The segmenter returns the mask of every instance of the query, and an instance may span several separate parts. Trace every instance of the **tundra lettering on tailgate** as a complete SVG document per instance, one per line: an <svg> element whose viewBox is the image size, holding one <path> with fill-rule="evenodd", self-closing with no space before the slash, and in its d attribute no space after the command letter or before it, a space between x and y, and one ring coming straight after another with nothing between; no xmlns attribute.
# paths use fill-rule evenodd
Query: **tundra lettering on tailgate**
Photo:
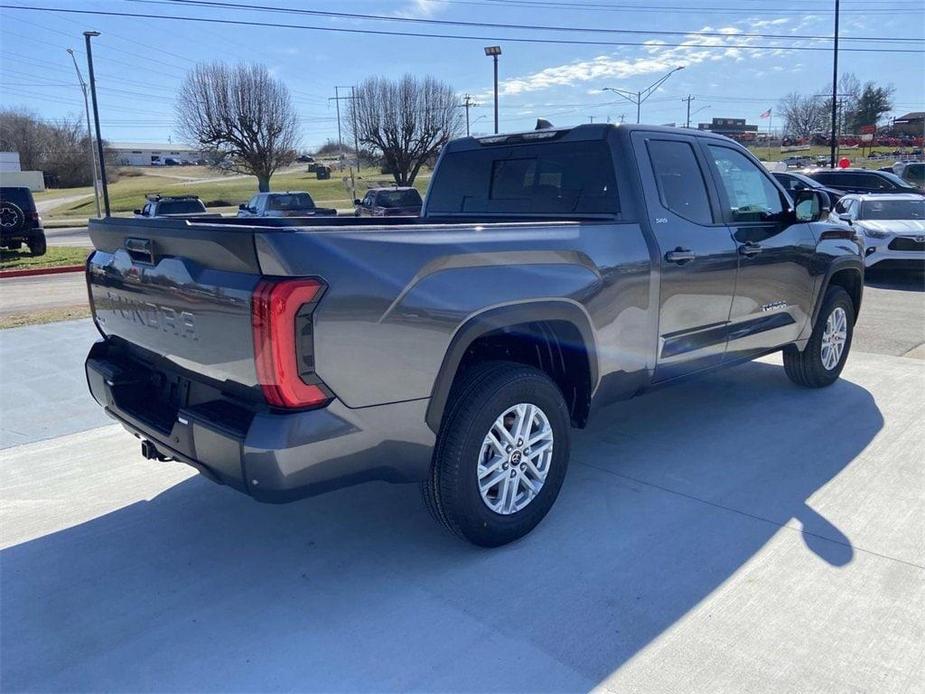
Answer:
<svg viewBox="0 0 925 694"><path fill-rule="evenodd" d="M119 296L106 291L107 308L115 315L127 321L197 342L198 338L194 314L188 311L179 312L172 308L150 302L142 302ZM102 317L98 317L101 322L106 322Z"/></svg>

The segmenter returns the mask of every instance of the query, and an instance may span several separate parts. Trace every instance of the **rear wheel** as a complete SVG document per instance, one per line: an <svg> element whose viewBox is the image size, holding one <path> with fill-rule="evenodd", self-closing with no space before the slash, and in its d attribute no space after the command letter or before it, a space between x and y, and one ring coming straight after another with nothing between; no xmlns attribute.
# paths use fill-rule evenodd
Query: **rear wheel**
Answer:
<svg viewBox="0 0 925 694"><path fill-rule="evenodd" d="M784 350L783 357L785 371L790 379L800 386L816 388L827 386L837 380L845 364L851 344L855 319L853 304L848 294L841 286L829 287L826 293L810 339L802 352L791 346Z"/></svg>
<svg viewBox="0 0 925 694"><path fill-rule="evenodd" d="M433 516L455 534L479 546L492 547L506 544L527 534L545 517L557 497L566 473L569 454L569 419L567 406L559 389L546 374L534 368L507 362L490 362L471 368L455 386L438 439L430 479L423 484L424 498Z"/></svg>
<svg viewBox="0 0 925 694"><path fill-rule="evenodd" d="M43 237L38 237L28 242L28 247L32 256L41 256L45 254L47 249L46 246L46 239Z"/></svg>

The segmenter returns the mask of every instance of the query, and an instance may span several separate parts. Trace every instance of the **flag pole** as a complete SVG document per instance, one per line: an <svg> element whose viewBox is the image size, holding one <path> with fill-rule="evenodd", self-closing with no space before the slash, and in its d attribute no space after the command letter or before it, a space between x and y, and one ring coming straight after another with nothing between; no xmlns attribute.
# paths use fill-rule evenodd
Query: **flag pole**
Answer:
<svg viewBox="0 0 925 694"><path fill-rule="evenodd" d="M769 109L769 119L768 142L768 161L771 162L771 142L772 130L773 114L772 109Z"/></svg>

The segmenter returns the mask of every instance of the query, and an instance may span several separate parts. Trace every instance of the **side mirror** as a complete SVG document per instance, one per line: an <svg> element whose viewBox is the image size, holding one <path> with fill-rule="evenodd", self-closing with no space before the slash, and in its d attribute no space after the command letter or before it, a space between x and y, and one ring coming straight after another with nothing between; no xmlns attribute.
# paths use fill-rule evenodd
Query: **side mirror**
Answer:
<svg viewBox="0 0 925 694"><path fill-rule="evenodd" d="M852 224L852 219L850 214L844 214L844 213L838 215L838 219L845 222L849 224L849 225Z"/></svg>
<svg viewBox="0 0 925 694"><path fill-rule="evenodd" d="M142 215L142 210L140 209L134 209L133 212L133 214L138 215Z"/></svg>
<svg viewBox="0 0 925 694"><path fill-rule="evenodd" d="M357 206L361 205L362 203L360 199L354 199L353 203Z"/></svg>
<svg viewBox="0 0 925 694"><path fill-rule="evenodd" d="M805 189L797 192L795 196L795 215L798 222L814 222L824 218L830 213L830 201L827 194L821 191L810 189Z"/></svg>
<svg viewBox="0 0 925 694"><path fill-rule="evenodd" d="M245 203L241 203L240 205L239 203L238 209L242 211L246 211L249 209L247 204Z"/></svg>

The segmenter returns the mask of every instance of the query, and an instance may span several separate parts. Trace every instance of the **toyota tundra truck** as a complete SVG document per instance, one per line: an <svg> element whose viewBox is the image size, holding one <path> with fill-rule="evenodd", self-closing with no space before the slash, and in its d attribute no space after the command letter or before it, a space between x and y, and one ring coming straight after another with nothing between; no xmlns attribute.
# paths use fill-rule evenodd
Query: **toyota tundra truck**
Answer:
<svg viewBox="0 0 925 694"><path fill-rule="evenodd" d="M608 404L673 382L782 350L785 374L797 385L814 389L834 383L846 362L862 297L864 264L853 229L826 221L828 199L809 188L792 199L747 150L722 136L671 127L591 125L450 141L440 155L420 218L102 219L88 225L95 250L86 263L92 315L101 335L85 360L89 388L98 403L140 441L144 458L179 461L262 502L284 502L371 480L420 484L431 514L453 533L480 546L499 546L529 533L549 512L567 475L571 428L582 428Z"/></svg>

